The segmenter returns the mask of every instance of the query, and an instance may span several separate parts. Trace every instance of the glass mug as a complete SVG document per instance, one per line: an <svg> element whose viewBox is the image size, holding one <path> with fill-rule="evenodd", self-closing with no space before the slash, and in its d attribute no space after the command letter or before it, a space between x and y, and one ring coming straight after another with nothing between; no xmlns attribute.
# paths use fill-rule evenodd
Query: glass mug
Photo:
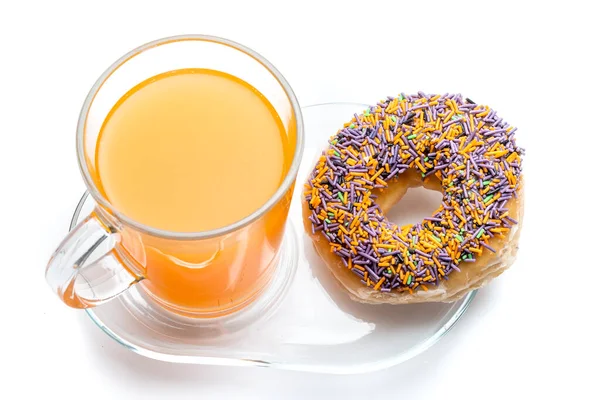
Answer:
<svg viewBox="0 0 600 400"><path fill-rule="evenodd" d="M94 211L77 226L62 242L50 260L46 270L46 280L54 292L68 305L75 308L93 307L114 298L136 283L151 298L167 310L189 317L210 317L228 314L252 302L268 284L275 271L303 147L303 124L299 105L291 88L282 75L265 59L254 51L226 39L200 35L187 35L161 39L136 48L111 65L94 84L83 105L79 118L76 137L78 161L87 189L96 203ZM92 179L98 135L108 113L123 95L142 81L165 72L186 68L205 68L227 73L243 80L253 86L269 100L283 123L288 142L293 148L293 158L290 168L275 193L256 211L231 225L205 232L170 232L146 226L121 213L105 198Z"/></svg>

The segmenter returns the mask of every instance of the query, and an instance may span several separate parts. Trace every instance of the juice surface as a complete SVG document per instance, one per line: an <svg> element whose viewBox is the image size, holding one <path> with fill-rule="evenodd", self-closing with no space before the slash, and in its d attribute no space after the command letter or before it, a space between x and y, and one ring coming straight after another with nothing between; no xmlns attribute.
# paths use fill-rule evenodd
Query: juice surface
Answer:
<svg viewBox="0 0 600 400"><path fill-rule="evenodd" d="M264 96L248 83L225 73L204 69L184 69L165 73L146 80L132 89L115 105L103 124L96 149L96 183L108 200L118 211L143 224L159 229L181 232L199 232L226 226L242 219L258 209L274 194L288 170L293 151L287 142L284 126L273 107Z"/></svg>

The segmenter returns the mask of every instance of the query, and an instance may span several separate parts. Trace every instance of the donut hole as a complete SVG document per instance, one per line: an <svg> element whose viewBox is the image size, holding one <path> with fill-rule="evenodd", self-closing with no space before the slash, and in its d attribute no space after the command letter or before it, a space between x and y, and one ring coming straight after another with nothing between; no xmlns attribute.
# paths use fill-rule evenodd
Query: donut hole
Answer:
<svg viewBox="0 0 600 400"><path fill-rule="evenodd" d="M400 226L407 225L411 225L422 222L424 218L429 217L439 208L443 197L441 191L426 188L422 186L409 188L404 196L385 213L388 220L395 223Z"/></svg>

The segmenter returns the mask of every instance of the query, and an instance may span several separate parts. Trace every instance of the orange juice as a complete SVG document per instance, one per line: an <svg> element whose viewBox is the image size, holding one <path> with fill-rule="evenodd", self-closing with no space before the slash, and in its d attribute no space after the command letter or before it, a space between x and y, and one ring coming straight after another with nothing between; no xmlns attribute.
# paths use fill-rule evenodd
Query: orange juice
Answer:
<svg viewBox="0 0 600 400"><path fill-rule="evenodd" d="M178 232L198 232L219 228L243 219L264 204L280 185L289 166L291 155L287 148L284 127L273 107L264 96L246 82L225 73L202 69L188 69L169 72L146 80L129 91L114 107L104 123L100 134L96 157L98 186L110 202L124 214L148 226Z"/></svg>
<svg viewBox="0 0 600 400"><path fill-rule="evenodd" d="M291 164L295 143L288 138L283 124L274 108L262 94L243 80L222 72L204 69L182 69L161 74L140 83L121 98L108 115L101 129L95 155L95 183L114 208L143 225L174 232L200 232L221 228L241 220L264 205L281 184ZM255 294L268 278L270 265L280 241L287 207L274 207L270 214L245 228L247 232L234 238L222 238L182 243L156 237L144 237L132 232L123 234L123 246L135 255L148 279L147 290L166 303L176 307L194 309L214 309L241 302Z"/></svg>

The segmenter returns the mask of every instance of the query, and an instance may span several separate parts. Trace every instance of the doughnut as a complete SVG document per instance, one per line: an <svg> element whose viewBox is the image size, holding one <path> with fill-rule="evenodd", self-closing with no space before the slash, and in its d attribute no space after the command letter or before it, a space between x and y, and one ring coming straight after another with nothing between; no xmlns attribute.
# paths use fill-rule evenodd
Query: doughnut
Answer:
<svg viewBox="0 0 600 400"><path fill-rule="evenodd" d="M524 150L515 144L516 128L503 121L490 106L478 104L458 94L431 95L420 92L415 95L390 96L356 115L330 138L328 146L320 155L304 186L302 201L304 227L320 257L353 299L365 303L386 303L453 302L498 276L515 261L523 213L523 182L521 167ZM409 188L419 186L442 192L442 203L433 215L414 225L399 226L386 218L386 212L402 198Z"/></svg>

